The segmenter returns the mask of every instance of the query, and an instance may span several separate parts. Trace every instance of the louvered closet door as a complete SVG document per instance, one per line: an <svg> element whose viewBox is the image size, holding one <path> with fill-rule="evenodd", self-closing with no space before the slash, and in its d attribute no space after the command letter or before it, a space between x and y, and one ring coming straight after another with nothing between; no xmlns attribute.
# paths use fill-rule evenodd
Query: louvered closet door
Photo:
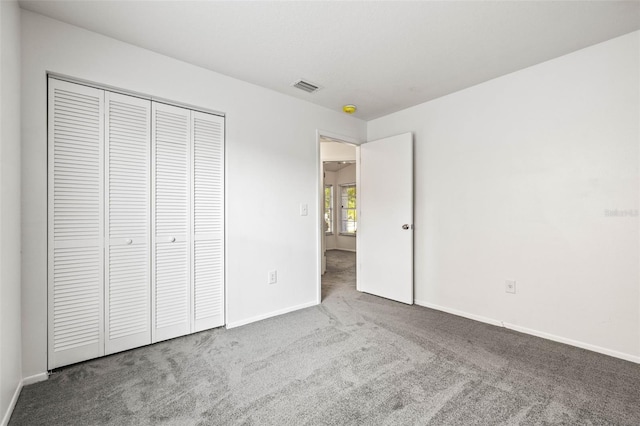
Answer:
<svg viewBox="0 0 640 426"><path fill-rule="evenodd" d="M224 325L224 200L224 118L218 116L192 111L193 193L192 240L193 280L193 331L195 332Z"/></svg>
<svg viewBox="0 0 640 426"><path fill-rule="evenodd" d="M153 272L152 339L155 342L190 333L191 304L190 283L190 162L190 110L153 102L153 113L152 126L153 188L153 247L152 268Z"/></svg>
<svg viewBox="0 0 640 426"><path fill-rule="evenodd" d="M105 282L106 307L105 312L105 348L107 354L117 352L151 343L150 219L150 201L151 101L114 93L106 92L105 99L107 112L106 117L106 213L107 235Z"/></svg>
<svg viewBox="0 0 640 426"><path fill-rule="evenodd" d="M103 142L104 121L103 106L104 92L97 89L50 79L48 103L48 152L48 308L48 365L49 369L104 355L103 286Z"/></svg>

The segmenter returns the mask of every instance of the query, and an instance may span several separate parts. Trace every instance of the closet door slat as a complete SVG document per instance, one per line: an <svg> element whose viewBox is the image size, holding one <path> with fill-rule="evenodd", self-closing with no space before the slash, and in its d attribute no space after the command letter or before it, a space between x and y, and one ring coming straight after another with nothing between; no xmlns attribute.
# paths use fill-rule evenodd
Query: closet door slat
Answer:
<svg viewBox="0 0 640 426"><path fill-rule="evenodd" d="M103 286L103 252L104 248L103 223L104 204L103 200L104 118L104 91L56 80L50 78L48 92L48 291L48 369L104 355Z"/></svg>
<svg viewBox="0 0 640 426"><path fill-rule="evenodd" d="M193 212L192 217L192 265L193 325L194 332L224 325L224 148L224 118L214 115L193 111L191 115L193 164L192 173Z"/></svg>
<svg viewBox="0 0 640 426"><path fill-rule="evenodd" d="M152 341L156 342L187 334L191 332L190 249L190 156L190 111L186 109L153 102L152 113L152 131L153 219L152 294L153 298L152 311Z"/></svg>
<svg viewBox="0 0 640 426"><path fill-rule="evenodd" d="M106 114L106 209L107 238L105 280L106 307L105 312L105 353L110 354L151 343L150 210L151 101L115 93L105 92Z"/></svg>

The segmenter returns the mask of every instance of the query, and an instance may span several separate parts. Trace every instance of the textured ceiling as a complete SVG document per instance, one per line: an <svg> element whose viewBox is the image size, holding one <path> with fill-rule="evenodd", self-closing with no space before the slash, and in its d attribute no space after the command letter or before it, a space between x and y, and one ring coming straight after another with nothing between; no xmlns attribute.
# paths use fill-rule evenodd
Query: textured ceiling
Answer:
<svg viewBox="0 0 640 426"><path fill-rule="evenodd" d="M327 171L336 172L353 164L355 164L355 162L347 162L331 161L327 161L329 162L324 162L323 165L324 171Z"/></svg>
<svg viewBox="0 0 640 426"><path fill-rule="evenodd" d="M21 7L75 25L227 75L337 110L349 102L358 105L357 117L368 120L412 106L635 30L640 29L640 2L592 1L544 1L350 2L299 2L125 1L20 1ZM289 86L300 77L324 87L319 91L310 95Z"/></svg>

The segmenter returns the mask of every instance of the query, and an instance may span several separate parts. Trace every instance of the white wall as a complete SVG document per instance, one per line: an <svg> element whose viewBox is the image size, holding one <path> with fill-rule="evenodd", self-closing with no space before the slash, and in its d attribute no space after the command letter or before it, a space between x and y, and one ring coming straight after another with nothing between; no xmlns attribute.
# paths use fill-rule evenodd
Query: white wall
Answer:
<svg viewBox="0 0 640 426"><path fill-rule="evenodd" d="M337 142L321 142L321 149L322 161L356 161L356 151L355 146L350 144Z"/></svg>
<svg viewBox="0 0 640 426"><path fill-rule="evenodd" d="M21 384L21 348L20 311L21 290L20 283L20 11L16 1L1 1L0 6L0 424L4 425L16 401Z"/></svg>
<svg viewBox="0 0 640 426"><path fill-rule="evenodd" d="M334 193L335 199L334 204L336 208L336 241L335 248L341 250L356 251L356 240L355 236L350 236L340 235L341 203L340 185L356 183L356 165L354 164L339 170L336 174Z"/></svg>
<svg viewBox="0 0 640 426"><path fill-rule="evenodd" d="M227 324L237 325L317 302L319 269L318 212L320 174L316 130L321 129L364 140L366 125L361 120L194 66L23 10L22 14L23 122L23 294L24 376L43 372L46 367L46 70L152 95L226 113L227 197ZM267 270L278 269L278 284L267 286ZM299 203L308 203L310 215L305 217L299 215Z"/></svg>
<svg viewBox="0 0 640 426"><path fill-rule="evenodd" d="M503 322L524 331L640 362L639 222L637 214L639 206L640 32L635 32L373 121L368 123L368 141L412 130L415 138L415 302L495 323ZM517 280L517 295L505 294L505 279ZM607 217L606 210L626 211L634 216Z"/></svg>

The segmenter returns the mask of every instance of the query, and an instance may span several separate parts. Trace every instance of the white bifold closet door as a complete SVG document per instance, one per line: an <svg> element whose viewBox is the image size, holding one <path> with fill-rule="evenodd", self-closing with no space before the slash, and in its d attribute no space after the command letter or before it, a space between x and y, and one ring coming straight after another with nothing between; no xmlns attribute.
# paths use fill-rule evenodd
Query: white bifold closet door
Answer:
<svg viewBox="0 0 640 426"><path fill-rule="evenodd" d="M190 219L191 211L191 135L190 110L159 103L153 103L152 136L153 192L152 292L152 341L156 342L187 334L191 329L191 257Z"/></svg>
<svg viewBox="0 0 640 426"><path fill-rule="evenodd" d="M218 116L192 111L191 116L193 164L192 176L193 212L191 231L193 268L192 281L193 313L192 332L199 331L224 325L224 241L223 237L224 223L224 119Z"/></svg>
<svg viewBox="0 0 640 426"><path fill-rule="evenodd" d="M153 230L153 341L157 342L190 333L224 325L224 118L217 116L159 103L153 103Z"/></svg>
<svg viewBox="0 0 640 426"><path fill-rule="evenodd" d="M104 355L104 310L103 260L104 240L103 236L104 204L103 174L104 124L104 91L79 85L49 79L48 138L48 355L49 369Z"/></svg>
<svg viewBox="0 0 640 426"><path fill-rule="evenodd" d="M224 325L224 117L49 78L48 131L48 365L50 369L215 327Z"/></svg>
<svg viewBox="0 0 640 426"><path fill-rule="evenodd" d="M106 210L105 291L106 304L105 315L105 353L109 354L151 343L150 240L150 207L151 101L109 92L105 92L106 114L105 150L106 154L105 192L107 201Z"/></svg>

